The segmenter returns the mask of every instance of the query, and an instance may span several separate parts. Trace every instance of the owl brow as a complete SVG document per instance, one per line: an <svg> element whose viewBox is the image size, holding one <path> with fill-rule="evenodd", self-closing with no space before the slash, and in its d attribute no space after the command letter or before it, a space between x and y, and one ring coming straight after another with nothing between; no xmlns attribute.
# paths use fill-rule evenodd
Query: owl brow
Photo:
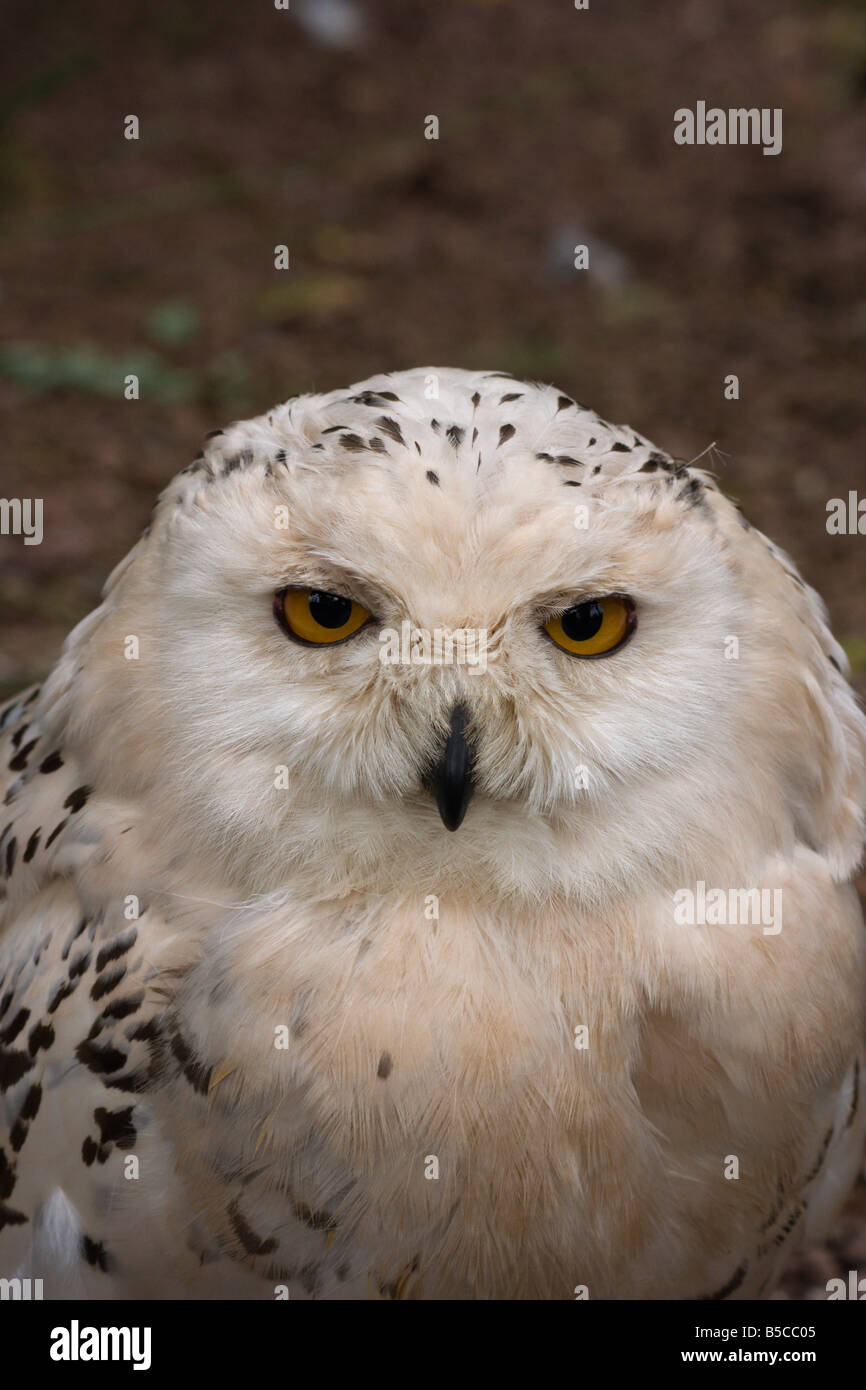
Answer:
<svg viewBox="0 0 866 1390"><path fill-rule="evenodd" d="M571 587L554 591L548 591L536 597L533 601L535 608L554 614L575 605L597 599L618 597L623 598L631 597L630 593L620 586L602 580L596 583L587 583L579 580Z"/></svg>
<svg viewBox="0 0 866 1390"><path fill-rule="evenodd" d="M350 597L355 595L367 605L381 603L383 591L366 578L354 572L328 567L299 566L283 572L276 584L275 588L309 588L328 593L334 593Z"/></svg>

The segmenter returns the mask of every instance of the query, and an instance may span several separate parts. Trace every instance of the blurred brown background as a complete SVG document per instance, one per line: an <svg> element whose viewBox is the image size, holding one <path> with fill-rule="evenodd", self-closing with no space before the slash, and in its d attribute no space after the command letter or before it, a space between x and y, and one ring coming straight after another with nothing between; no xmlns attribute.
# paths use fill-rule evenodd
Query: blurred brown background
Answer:
<svg viewBox="0 0 866 1390"><path fill-rule="evenodd" d="M826 599L862 691L866 691L865 536L827 536L826 501L866 485L864 450L866 331L866 4L852 0L674 0L640 7L631 0L592 0L586 13L564 0L292 0L288 13L267 0L168 0L158 5L97 0L47 7L19 0L2 5L5 37L0 66L0 408L4 412L0 496L44 498L44 544L0 536L0 696L45 673L70 625L96 604L103 578L140 532L157 490L195 455L205 432L300 392L346 385L376 371L428 364L500 369L549 381L688 460L716 442L711 464L757 525L788 549ZM696 104L783 108L783 153L767 158L758 147L676 147L673 110ZM840 1267L866 1267L862 1188L837 1243L787 1286L800 1293ZM573 270L574 243L590 245L590 272ZM123 400L123 376L140 375L141 400ZM291 270L274 270L275 244L290 246ZM723 378L739 375L740 401L723 399ZM140 140L122 138L126 115L139 116ZM439 142L424 139L424 116L440 118Z"/></svg>

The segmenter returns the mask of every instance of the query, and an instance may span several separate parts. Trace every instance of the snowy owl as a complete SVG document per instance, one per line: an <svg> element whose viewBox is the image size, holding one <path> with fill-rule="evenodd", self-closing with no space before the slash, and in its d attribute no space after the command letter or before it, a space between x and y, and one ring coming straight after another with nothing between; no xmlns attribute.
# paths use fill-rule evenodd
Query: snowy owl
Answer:
<svg viewBox="0 0 866 1390"><path fill-rule="evenodd" d="M684 464L553 388L491 373L432 368L381 375L346 390L301 397L209 437L202 454L167 486L145 533L109 579L101 606L75 628L45 685L19 696L2 713L0 972L0 1276L43 1279L45 1298L741 1298L769 1292L794 1249L823 1233L856 1176L862 1150L863 926L851 882L865 837L866 729L818 596L702 470Z"/></svg>

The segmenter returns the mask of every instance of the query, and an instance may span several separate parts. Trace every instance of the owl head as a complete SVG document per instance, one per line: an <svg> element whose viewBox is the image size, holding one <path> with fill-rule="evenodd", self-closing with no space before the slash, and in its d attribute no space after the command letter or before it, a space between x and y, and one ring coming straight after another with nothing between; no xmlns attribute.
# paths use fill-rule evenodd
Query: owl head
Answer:
<svg viewBox="0 0 866 1390"><path fill-rule="evenodd" d="M299 397L256 419L217 432L162 494L149 529L109 580L103 604L72 635L49 691L88 777L129 808L164 866L194 859L241 899L276 892L293 882L325 897L410 884L423 893L449 885L494 895L568 896L593 906L698 878L740 883L770 855L802 842L826 855L836 876L848 875L863 843L865 723L845 678L845 657L827 629L821 602L786 556L746 521L706 472L678 463L630 428L612 425L556 389L493 373L428 368L379 376L343 391Z"/></svg>

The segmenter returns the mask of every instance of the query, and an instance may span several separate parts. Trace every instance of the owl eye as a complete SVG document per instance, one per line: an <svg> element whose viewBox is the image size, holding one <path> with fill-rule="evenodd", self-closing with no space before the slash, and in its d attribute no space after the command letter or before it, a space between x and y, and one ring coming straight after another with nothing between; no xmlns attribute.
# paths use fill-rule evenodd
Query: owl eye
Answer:
<svg viewBox="0 0 866 1390"><path fill-rule="evenodd" d="M306 645L332 645L343 641L359 632L371 619L370 612L352 599L328 592L306 588L281 590L275 594L274 611L278 622L291 638Z"/></svg>
<svg viewBox="0 0 866 1390"><path fill-rule="evenodd" d="M543 630L566 653L584 657L596 657L610 654L623 645L631 635L636 625L634 606L630 599L620 596L609 596L576 604L545 623Z"/></svg>

